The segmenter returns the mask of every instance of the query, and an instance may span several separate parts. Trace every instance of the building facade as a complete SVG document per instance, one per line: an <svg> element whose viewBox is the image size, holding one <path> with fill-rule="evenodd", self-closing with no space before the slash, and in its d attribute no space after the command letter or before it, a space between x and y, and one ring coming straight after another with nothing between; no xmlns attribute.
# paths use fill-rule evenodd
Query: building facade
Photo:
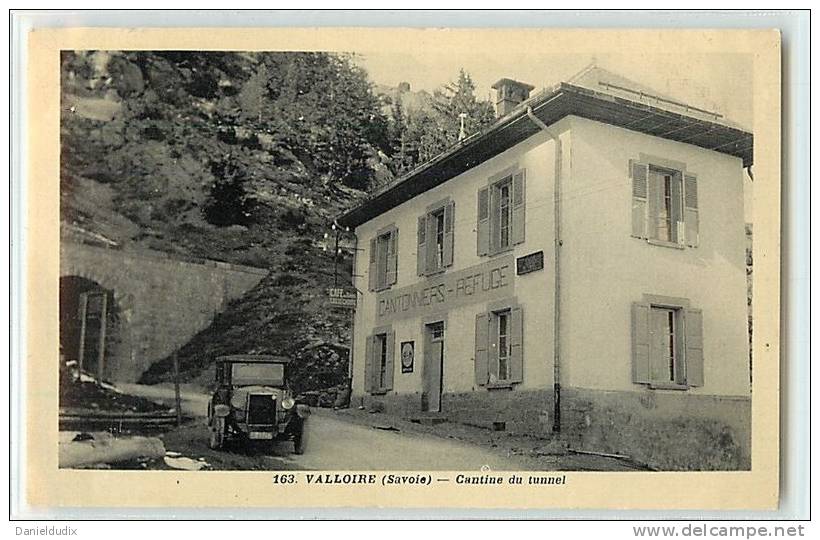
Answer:
<svg viewBox="0 0 820 540"><path fill-rule="evenodd" d="M531 87L505 78L498 83L505 114L495 124L388 187L339 220L355 228L360 250L355 263L355 285L361 293L355 316L352 358L353 402L412 418L433 415L457 422L541 436L559 433L572 447L625 454L655 467L669 469L745 469L750 465L750 378L748 356L743 188L744 166L751 165L751 135L705 110L674 111L673 101L655 95L597 68L571 84L566 82L510 108L508 96L527 96Z"/></svg>

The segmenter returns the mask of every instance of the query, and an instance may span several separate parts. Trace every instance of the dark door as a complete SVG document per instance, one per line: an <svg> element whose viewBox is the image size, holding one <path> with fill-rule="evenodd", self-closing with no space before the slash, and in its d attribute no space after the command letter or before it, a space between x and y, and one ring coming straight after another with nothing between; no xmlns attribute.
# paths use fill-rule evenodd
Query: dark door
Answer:
<svg viewBox="0 0 820 540"><path fill-rule="evenodd" d="M80 374L84 371L97 377L98 381L102 381L104 372L106 329L108 307L107 294L103 292L94 291L81 293L79 310L81 325L78 357Z"/></svg>
<svg viewBox="0 0 820 540"><path fill-rule="evenodd" d="M444 338L444 326L441 322L426 325L424 355L423 382L424 386L423 391L423 409L428 412L441 412L441 401L443 374Z"/></svg>

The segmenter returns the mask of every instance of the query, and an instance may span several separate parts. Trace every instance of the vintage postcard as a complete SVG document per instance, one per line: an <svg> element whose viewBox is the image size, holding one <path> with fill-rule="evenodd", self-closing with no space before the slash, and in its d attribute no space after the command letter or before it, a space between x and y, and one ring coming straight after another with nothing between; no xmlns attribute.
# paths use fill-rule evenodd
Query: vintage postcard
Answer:
<svg viewBox="0 0 820 540"><path fill-rule="evenodd" d="M774 30L422 29L73 29L31 31L28 72L27 357L20 367L25 380L25 500L33 507L280 507L736 509L774 509L778 500L780 188L780 35Z"/></svg>

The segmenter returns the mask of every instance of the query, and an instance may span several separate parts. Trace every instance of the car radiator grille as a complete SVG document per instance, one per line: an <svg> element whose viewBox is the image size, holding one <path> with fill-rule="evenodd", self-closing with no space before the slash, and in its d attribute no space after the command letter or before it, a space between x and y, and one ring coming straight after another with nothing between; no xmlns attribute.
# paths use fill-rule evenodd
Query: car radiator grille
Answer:
<svg viewBox="0 0 820 540"><path fill-rule="evenodd" d="M247 423L256 425L265 424L272 424L276 423L276 401L275 397L268 394L251 394L249 397L249 409L247 419Z"/></svg>

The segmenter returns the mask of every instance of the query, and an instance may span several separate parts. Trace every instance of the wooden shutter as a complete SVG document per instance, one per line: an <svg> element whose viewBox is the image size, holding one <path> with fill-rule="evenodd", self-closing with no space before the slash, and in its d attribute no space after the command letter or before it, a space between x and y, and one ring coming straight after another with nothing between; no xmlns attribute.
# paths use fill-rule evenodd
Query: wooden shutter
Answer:
<svg viewBox="0 0 820 540"><path fill-rule="evenodd" d="M488 333L489 337L488 358L488 362L489 382L497 382L497 378L499 373L499 366L498 362L499 352L499 322L496 314L490 313L488 317Z"/></svg>
<svg viewBox="0 0 820 540"><path fill-rule="evenodd" d="M485 312L476 315L475 334L475 381L477 385L482 386L487 385L489 374L488 354L489 344L489 314Z"/></svg>
<svg viewBox="0 0 820 540"><path fill-rule="evenodd" d="M477 214L477 254L480 256L488 255L490 246L489 195L489 186L479 189L477 199L478 203Z"/></svg>
<svg viewBox="0 0 820 540"><path fill-rule="evenodd" d="M429 239L426 246L427 247L426 262L426 272L428 275L436 272L439 268L437 265L438 261L437 244L437 220L430 214L428 214L427 225L427 238Z"/></svg>
<svg viewBox="0 0 820 540"><path fill-rule="evenodd" d="M685 241L687 246L693 247L697 247L699 240L699 221L697 176L687 173L684 177L684 196L683 194L684 203Z"/></svg>
<svg viewBox="0 0 820 540"><path fill-rule="evenodd" d="M427 218L426 214L418 217L417 258L417 274L420 276L425 276L427 266L426 259L426 238Z"/></svg>
<svg viewBox="0 0 820 540"><path fill-rule="evenodd" d="M514 174L512 182L512 217L511 240L511 245L523 243L525 239L525 172L523 171Z"/></svg>
<svg viewBox="0 0 820 540"><path fill-rule="evenodd" d="M651 382L650 351L650 334L649 330L650 320L650 305L641 303L632 303L632 360L633 382L638 383L647 383Z"/></svg>
<svg viewBox="0 0 820 540"><path fill-rule="evenodd" d="M378 281L377 280L378 275L377 254L377 247L378 245L377 238L373 238L370 242L369 262L368 285L369 290L372 291L376 290Z"/></svg>
<svg viewBox="0 0 820 540"><path fill-rule="evenodd" d="M510 364L509 381L513 383L519 383L523 381L523 364L524 360L523 353L523 315L522 308L516 307L511 310L510 315Z"/></svg>
<svg viewBox="0 0 820 540"><path fill-rule="evenodd" d="M374 336L370 335L366 339L365 361L364 378L364 388L365 392L374 392L373 388L374 356L375 347L374 346Z"/></svg>
<svg viewBox="0 0 820 540"><path fill-rule="evenodd" d="M390 231L387 246L387 257L386 280L385 285L394 285L397 281L398 242L398 229L395 228Z"/></svg>
<svg viewBox="0 0 820 540"><path fill-rule="evenodd" d="M690 386L703 386L704 382L703 332L702 325L702 311L698 309L686 309L684 314L685 350L685 354L684 358L686 373L686 383Z"/></svg>
<svg viewBox="0 0 820 540"><path fill-rule="evenodd" d="M639 238L648 238L647 216L648 212L649 186L648 165L630 160L630 175L632 187L632 214L631 218L632 226L632 236Z"/></svg>
<svg viewBox="0 0 820 540"><path fill-rule="evenodd" d="M671 186L672 190L671 196L673 201L672 208L672 240L681 246L685 246L686 228L684 221L683 196L683 187L684 179L682 173L677 173L672 176Z"/></svg>
<svg viewBox="0 0 820 540"><path fill-rule="evenodd" d="M395 347L395 331L389 331L386 335L386 349L385 372L384 385L380 390L392 390L393 386L394 361Z"/></svg>
<svg viewBox="0 0 820 540"><path fill-rule="evenodd" d="M454 258L454 212L455 202L449 201L444 210L444 234L443 257L443 266L446 267L452 266Z"/></svg>
<svg viewBox="0 0 820 540"><path fill-rule="evenodd" d="M499 250L499 232L500 228L499 203L499 191L498 186L494 185L489 188L489 230L489 254L492 255L496 254Z"/></svg>

